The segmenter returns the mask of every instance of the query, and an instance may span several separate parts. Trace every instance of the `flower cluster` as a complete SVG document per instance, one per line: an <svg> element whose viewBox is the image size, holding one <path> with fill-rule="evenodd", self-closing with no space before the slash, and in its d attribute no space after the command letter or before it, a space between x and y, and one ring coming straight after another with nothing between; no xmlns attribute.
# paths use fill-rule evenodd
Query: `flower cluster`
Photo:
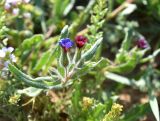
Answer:
<svg viewBox="0 0 160 121"><path fill-rule="evenodd" d="M29 0L6 0L4 6L5 10L11 13L16 16L19 15L20 12L19 5L26 4L27 4L31 1ZM28 19L31 15L30 13L26 12L26 13L25 12L23 16L26 17L26 14L27 14Z"/></svg>
<svg viewBox="0 0 160 121"><path fill-rule="evenodd" d="M88 109L94 104L94 100L91 98L87 97L83 97L83 101L82 106L83 106L83 110L87 110Z"/></svg>
<svg viewBox="0 0 160 121"><path fill-rule="evenodd" d="M16 58L14 54L12 54L12 53L14 49L13 47L3 47L0 51L0 68L7 67L9 62L16 62Z"/></svg>
<svg viewBox="0 0 160 121"><path fill-rule="evenodd" d="M103 120L104 121L119 121L119 118L123 110L123 106L119 104L114 103L111 108L111 112L110 110L109 113L105 115L105 116Z"/></svg>
<svg viewBox="0 0 160 121"><path fill-rule="evenodd" d="M59 45L63 48L64 52L66 52L74 45L73 41L72 41L68 38L64 38L59 41ZM75 40L76 46L80 49L81 48L86 44L87 40L87 38L81 35L77 36L76 35Z"/></svg>

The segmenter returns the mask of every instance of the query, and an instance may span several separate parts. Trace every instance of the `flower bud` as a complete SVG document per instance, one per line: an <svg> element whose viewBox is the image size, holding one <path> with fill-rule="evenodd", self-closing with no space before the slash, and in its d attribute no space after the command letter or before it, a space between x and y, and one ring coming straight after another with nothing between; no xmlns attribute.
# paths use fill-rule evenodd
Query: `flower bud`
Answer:
<svg viewBox="0 0 160 121"><path fill-rule="evenodd" d="M142 37L138 39L136 44L138 47L139 48L144 49L149 47L148 43L144 37Z"/></svg>
<svg viewBox="0 0 160 121"><path fill-rule="evenodd" d="M85 44L87 42L87 38L81 35L79 35L75 37L75 41L78 48L82 48Z"/></svg>

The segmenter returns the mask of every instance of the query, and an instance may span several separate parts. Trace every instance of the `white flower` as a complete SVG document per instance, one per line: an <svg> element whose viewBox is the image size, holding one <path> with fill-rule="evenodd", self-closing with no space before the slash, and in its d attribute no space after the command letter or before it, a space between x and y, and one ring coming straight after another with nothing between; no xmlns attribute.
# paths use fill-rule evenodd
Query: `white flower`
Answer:
<svg viewBox="0 0 160 121"><path fill-rule="evenodd" d="M4 7L6 11L7 10L10 10L11 6L9 3L5 3Z"/></svg>
<svg viewBox="0 0 160 121"><path fill-rule="evenodd" d="M0 50L0 58L4 58L6 55L6 53L2 50Z"/></svg>
<svg viewBox="0 0 160 121"><path fill-rule="evenodd" d="M12 62L16 62L16 58L14 54L12 54L11 53L10 58Z"/></svg>
<svg viewBox="0 0 160 121"><path fill-rule="evenodd" d="M11 3L15 0L6 0L6 3Z"/></svg>
<svg viewBox="0 0 160 121"><path fill-rule="evenodd" d="M13 15L17 16L18 15L20 10L18 9L20 8L14 8L12 11Z"/></svg>
<svg viewBox="0 0 160 121"><path fill-rule="evenodd" d="M21 0L6 0L6 3L11 4L15 6L21 3L23 1Z"/></svg>
<svg viewBox="0 0 160 121"><path fill-rule="evenodd" d="M8 63L9 65L10 61L5 61L4 63L4 67L8 68Z"/></svg>
<svg viewBox="0 0 160 121"><path fill-rule="evenodd" d="M26 18L31 18L31 13L27 12L22 15Z"/></svg>
<svg viewBox="0 0 160 121"><path fill-rule="evenodd" d="M23 0L24 3L28 3L32 0Z"/></svg>
<svg viewBox="0 0 160 121"><path fill-rule="evenodd" d="M12 53L14 49L13 47L2 47L4 48L0 49L0 59L1 57L0 62L0 68L8 68L8 64L11 62L16 62L16 58L14 54L12 54Z"/></svg>
<svg viewBox="0 0 160 121"><path fill-rule="evenodd" d="M3 47L2 50L3 51L6 53L9 52L9 53L13 52L14 48L12 47Z"/></svg>

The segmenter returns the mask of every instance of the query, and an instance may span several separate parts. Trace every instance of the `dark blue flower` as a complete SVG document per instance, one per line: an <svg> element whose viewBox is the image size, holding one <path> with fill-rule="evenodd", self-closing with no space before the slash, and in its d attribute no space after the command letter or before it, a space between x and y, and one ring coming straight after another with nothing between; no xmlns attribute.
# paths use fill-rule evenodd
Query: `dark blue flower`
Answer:
<svg viewBox="0 0 160 121"><path fill-rule="evenodd" d="M60 45L64 50L66 52L72 47L74 43L68 38L63 38L65 39L61 39L59 42Z"/></svg>

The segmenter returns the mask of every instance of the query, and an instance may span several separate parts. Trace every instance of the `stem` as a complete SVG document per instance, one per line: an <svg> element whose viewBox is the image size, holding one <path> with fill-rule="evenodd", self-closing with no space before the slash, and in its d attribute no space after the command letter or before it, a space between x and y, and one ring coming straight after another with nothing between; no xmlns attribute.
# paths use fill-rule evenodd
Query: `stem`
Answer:
<svg viewBox="0 0 160 121"><path fill-rule="evenodd" d="M73 58L73 59L72 63L75 64L76 63L76 59L78 54L78 49L77 47Z"/></svg>
<svg viewBox="0 0 160 121"><path fill-rule="evenodd" d="M71 78L74 73L74 71L79 65L81 63L82 59L80 59L75 65L72 70L68 73L68 78Z"/></svg>

